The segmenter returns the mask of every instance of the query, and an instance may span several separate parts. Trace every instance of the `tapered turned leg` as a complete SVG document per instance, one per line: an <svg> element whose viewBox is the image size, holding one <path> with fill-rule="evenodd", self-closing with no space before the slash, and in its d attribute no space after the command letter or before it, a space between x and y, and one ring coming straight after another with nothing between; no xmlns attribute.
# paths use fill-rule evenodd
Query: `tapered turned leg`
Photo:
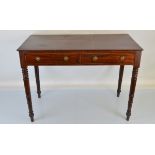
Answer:
<svg viewBox="0 0 155 155"><path fill-rule="evenodd" d="M121 96L120 95L122 82L123 75L124 69L124 65L122 65L120 66L119 75L118 86L117 93L117 97Z"/></svg>
<svg viewBox="0 0 155 155"><path fill-rule="evenodd" d="M36 81L37 89L38 98L41 98L41 93L40 86L40 82L39 71L39 67L38 66L34 66L35 72Z"/></svg>
<svg viewBox="0 0 155 155"><path fill-rule="evenodd" d="M23 78L25 88L25 92L28 106L30 119L31 119L31 122L34 122L34 115L32 105L31 95L30 88L29 80L28 73L28 69L26 68L22 68Z"/></svg>
<svg viewBox="0 0 155 155"><path fill-rule="evenodd" d="M126 120L129 121L131 114L131 110L133 102L133 101L135 90L137 80L138 72L138 68L134 67L133 68L132 75L130 88L129 99L128 104L128 108L126 114L127 117Z"/></svg>

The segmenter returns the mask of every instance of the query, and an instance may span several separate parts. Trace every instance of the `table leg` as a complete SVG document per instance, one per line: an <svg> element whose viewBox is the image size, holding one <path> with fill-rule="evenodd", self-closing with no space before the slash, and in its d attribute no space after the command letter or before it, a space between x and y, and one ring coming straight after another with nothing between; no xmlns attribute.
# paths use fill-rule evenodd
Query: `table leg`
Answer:
<svg viewBox="0 0 155 155"><path fill-rule="evenodd" d="M126 119L128 122L131 115L131 110L134 96L137 79L138 73L138 68L137 67L133 67L132 75L130 88L129 99L128 104L128 108L126 114L127 118Z"/></svg>
<svg viewBox="0 0 155 155"><path fill-rule="evenodd" d="M41 98L41 93L40 86L40 82L39 71L39 67L38 66L34 66L35 72L36 81L37 89L38 98Z"/></svg>
<svg viewBox="0 0 155 155"><path fill-rule="evenodd" d="M27 66L26 68L22 68L23 78L25 90L26 97L29 111L29 115L32 123L33 121L34 123L34 115L32 105L31 95L30 88L29 79Z"/></svg>
<svg viewBox="0 0 155 155"><path fill-rule="evenodd" d="M117 96L118 98L120 96L121 88L123 75L124 69L124 65L121 65L119 71L119 78L118 83Z"/></svg>

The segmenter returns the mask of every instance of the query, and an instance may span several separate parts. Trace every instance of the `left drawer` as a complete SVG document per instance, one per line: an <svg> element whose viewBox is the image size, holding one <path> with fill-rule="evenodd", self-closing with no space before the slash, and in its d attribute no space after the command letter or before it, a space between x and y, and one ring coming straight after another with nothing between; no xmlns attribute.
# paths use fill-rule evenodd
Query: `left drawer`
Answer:
<svg viewBox="0 0 155 155"><path fill-rule="evenodd" d="M78 65L80 60L80 56L77 54L71 53L67 53L61 52L63 53L26 53L25 56L25 60L27 65Z"/></svg>

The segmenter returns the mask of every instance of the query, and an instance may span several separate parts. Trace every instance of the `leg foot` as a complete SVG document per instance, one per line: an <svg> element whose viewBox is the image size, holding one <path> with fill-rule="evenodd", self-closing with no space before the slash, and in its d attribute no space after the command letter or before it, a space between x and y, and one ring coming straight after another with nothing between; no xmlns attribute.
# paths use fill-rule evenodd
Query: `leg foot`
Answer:
<svg viewBox="0 0 155 155"><path fill-rule="evenodd" d="M117 97L119 97L121 92L122 91L117 90Z"/></svg>
<svg viewBox="0 0 155 155"><path fill-rule="evenodd" d="M127 116L126 120L129 121L130 117L131 116Z"/></svg>
<svg viewBox="0 0 155 155"><path fill-rule="evenodd" d="M30 118L32 123L33 121L34 123L34 117L32 116Z"/></svg>
<svg viewBox="0 0 155 155"><path fill-rule="evenodd" d="M126 116L126 120L129 121L131 114L131 112L127 111Z"/></svg>
<svg viewBox="0 0 155 155"><path fill-rule="evenodd" d="M38 98L41 98L40 92L38 95Z"/></svg>
<svg viewBox="0 0 155 155"><path fill-rule="evenodd" d="M29 114L31 121L32 122L34 122L34 114Z"/></svg>
<svg viewBox="0 0 155 155"><path fill-rule="evenodd" d="M41 91L37 91L38 97L39 98L41 98Z"/></svg>

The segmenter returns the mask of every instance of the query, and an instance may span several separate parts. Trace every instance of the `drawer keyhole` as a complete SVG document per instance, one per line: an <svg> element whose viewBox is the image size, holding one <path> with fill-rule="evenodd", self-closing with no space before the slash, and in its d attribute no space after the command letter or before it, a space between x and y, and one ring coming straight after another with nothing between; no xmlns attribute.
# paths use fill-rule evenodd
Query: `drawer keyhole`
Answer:
<svg viewBox="0 0 155 155"><path fill-rule="evenodd" d="M69 59L69 57L67 56L66 57L65 55L64 60L66 63Z"/></svg>
<svg viewBox="0 0 155 155"><path fill-rule="evenodd" d="M35 59L36 61L40 61L40 57L36 57Z"/></svg>
<svg viewBox="0 0 155 155"><path fill-rule="evenodd" d="M98 59L97 55L96 57L95 55L92 59L93 61L97 61Z"/></svg>
<svg viewBox="0 0 155 155"><path fill-rule="evenodd" d="M123 61L125 60L125 56L121 56L120 58L122 62Z"/></svg>

